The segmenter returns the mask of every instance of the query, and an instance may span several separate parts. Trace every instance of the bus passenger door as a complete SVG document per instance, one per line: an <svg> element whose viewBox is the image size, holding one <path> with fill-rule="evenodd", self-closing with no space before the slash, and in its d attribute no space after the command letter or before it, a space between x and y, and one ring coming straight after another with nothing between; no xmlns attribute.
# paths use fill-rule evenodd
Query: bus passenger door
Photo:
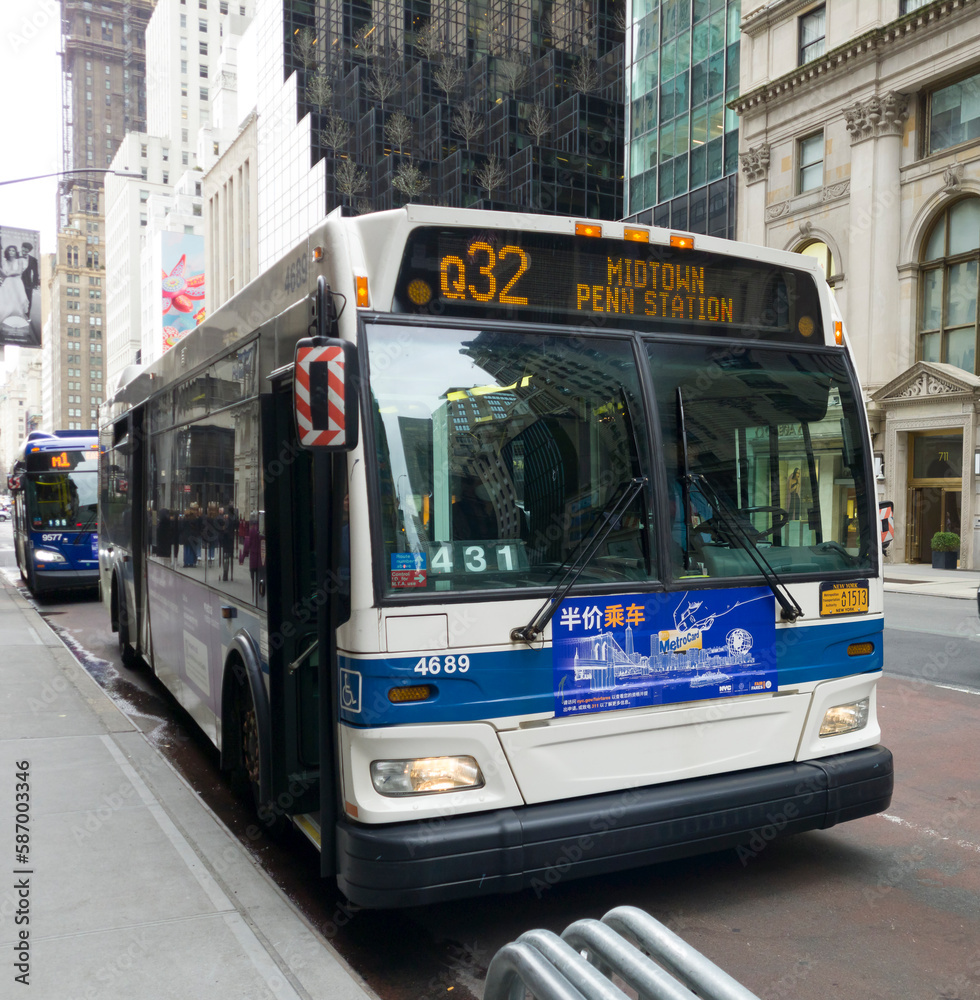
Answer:
<svg viewBox="0 0 980 1000"><path fill-rule="evenodd" d="M315 592L312 455L298 445L292 408L292 383L286 379L275 384L272 396L263 399L263 428L268 567L268 618L271 724L273 739L271 797L289 814L314 813L318 810L319 780L318 727L318 659L315 647L318 605L325 598Z"/></svg>

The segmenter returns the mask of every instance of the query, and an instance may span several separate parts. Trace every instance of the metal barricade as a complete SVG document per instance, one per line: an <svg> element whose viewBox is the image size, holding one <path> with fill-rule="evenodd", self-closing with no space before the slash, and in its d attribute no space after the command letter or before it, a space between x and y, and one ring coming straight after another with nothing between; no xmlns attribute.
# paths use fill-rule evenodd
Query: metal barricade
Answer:
<svg viewBox="0 0 980 1000"><path fill-rule="evenodd" d="M497 952L488 969L483 1000L524 1000L528 990L536 1000L628 1000L627 995L611 981L614 974L637 993L639 1000L759 1000L755 995L653 917L636 907L624 906L609 911L601 920L585 919L574 922L560 936L542 929L529 931Z"/></svg>

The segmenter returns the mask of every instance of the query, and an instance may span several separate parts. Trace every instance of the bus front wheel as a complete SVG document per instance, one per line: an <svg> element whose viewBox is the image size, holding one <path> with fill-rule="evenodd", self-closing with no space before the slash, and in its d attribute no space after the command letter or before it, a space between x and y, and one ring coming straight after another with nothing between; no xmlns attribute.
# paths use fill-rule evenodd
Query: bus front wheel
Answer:
<svg viewBox="0 0 980 1000"><path fill-rule="evenodd" d="M248 680L242 680L238 687L237 712L238 733L240 753L239 762L232 774L233 790L251 803L266 832L273 837L279 837L289 824L282 810L277 808L275 803L262 802L260 778L261 769L258 719Z"/></svg>

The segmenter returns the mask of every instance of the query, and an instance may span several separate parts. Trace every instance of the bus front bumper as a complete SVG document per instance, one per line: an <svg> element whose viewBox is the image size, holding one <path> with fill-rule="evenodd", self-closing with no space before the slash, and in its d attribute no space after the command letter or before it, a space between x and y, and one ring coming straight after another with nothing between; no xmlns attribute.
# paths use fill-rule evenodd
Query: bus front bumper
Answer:
<svg viewBox="0 0 980 1000"><path fill-rule="evenodd" d="M34 576L34 588L35 593L63 590L71 590L95 588L99 583L99 570L95 569L75 570L57 569L59 570L36 569Z"/></svg>
<svg viewBox="0 0 980 1000"><path fill-rule="evenodd" d="M341 820L337 827L338 885L352 903L366 907L405 907L532 888L542 891L565 879L597 875L724 849L740 848L742 859L756 855L774 838L816 829L880 812L890 804L893 786L892 753L881 745L834 756L542 804L410 823L372 826Z"/></svg>

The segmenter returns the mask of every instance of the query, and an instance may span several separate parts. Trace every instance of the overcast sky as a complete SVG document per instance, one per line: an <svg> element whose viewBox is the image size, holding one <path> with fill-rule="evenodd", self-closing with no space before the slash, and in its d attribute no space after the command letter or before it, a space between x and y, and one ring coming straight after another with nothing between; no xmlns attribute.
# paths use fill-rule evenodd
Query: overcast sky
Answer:
<svg viewBox="0 0 980 1000"><path fill-rule="evenodd" d="M61 80L59 10L58 0L0 0L0 64L3 68L3 96L0 100L0 133L3 137L3 150L0 156L0 182L57 171L62 168L61 131ZM0 185L0 225L41 231L41 253L54 252L57 221L56 179Z"/></svg>

